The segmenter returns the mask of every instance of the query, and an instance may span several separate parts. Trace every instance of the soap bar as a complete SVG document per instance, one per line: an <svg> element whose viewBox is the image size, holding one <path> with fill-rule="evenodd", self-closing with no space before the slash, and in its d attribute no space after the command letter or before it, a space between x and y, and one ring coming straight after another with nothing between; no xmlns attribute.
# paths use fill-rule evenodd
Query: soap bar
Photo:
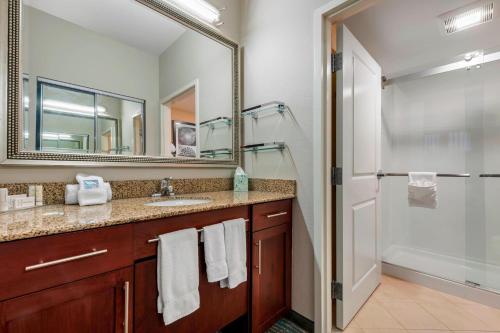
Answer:
<svg viewBox="0 0 500 333"><path fill-rule="evenodd" d="M13 208L16 209L22 209L35 207L35 197L26 197L22 198L16 198L14 199Z"/></svg>
<svg viewBox="0 0 500 333"><path fill-rule="evenodd" d="M11 195L7 197L8 207L10 209L15 209L15 201L18 199L22 199L27 198L27 195L25 194L22 194L18 195Z"/></svg>

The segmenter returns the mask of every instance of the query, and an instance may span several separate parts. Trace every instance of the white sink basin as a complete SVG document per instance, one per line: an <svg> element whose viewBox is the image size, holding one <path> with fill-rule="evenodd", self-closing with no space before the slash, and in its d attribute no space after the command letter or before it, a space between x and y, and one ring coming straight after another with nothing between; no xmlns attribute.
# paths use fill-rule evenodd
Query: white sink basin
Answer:
<svg viewBox="0 0 500 333"><path fill-rule="evenodd" d="M146 206L163 207L175 207L182 206L197 205L209 203L212 200L208 199L185 199L180 198L178 199L172 199L163 201L153 202L145 204Z"/></svg>

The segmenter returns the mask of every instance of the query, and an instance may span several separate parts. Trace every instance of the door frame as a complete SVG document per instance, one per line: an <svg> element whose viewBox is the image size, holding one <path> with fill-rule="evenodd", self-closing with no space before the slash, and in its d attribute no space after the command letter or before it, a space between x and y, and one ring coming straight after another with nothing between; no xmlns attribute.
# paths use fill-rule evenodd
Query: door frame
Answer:
<svg viewBox="0 0 500 333"><path fill-rule="evenodd" d="M335 243L333 237L334 224L329 222L333 220L335 215L332 208L332 193L334 189L331 179L331 168L334 160L332 154L335 134L335 130L332 125L332 105L334 100L332 94L331 49L331 25L362 10L382 0L332 0L315 10L313 21L313 59L314 63L313 84L313 147L313 172L315 176L313 180L313 188L314 204L313 208L314 218L314 258L316 267L314 271L314 312L315 332L332 332L335 328L332 312L333 306L331 283L333 279L333 267L332 263Z"/></svg>
<svg viewBox="0 0 500 333"><path fill-rule="evenodd" d="M193 88L195 89L195 114L196 134L196 138L197 146L201 145L200 144L200 131L199 127L200 117L200 108L199 104L200 98L199 99L200 93L200 86L199 79L197 78L192 81L166 97L160 98L160 135L161 139L160 146L160 151L162 156L172 157L171 153L166 149L168 148L165 143L166 139L170 133L172 127L171 124L170 109L167 105L170 101L183 94L189 90ZM201 149L197 149L197 158L199 158L200 150ZM168 125L166 124L168 121Z"/></svg>

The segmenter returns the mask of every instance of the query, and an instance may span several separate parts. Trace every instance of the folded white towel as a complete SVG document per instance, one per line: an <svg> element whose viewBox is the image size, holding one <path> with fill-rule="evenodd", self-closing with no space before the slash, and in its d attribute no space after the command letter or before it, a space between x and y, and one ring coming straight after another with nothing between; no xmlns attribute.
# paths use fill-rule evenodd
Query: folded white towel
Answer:
<svg viewBox="0 0 500 333"><path fill-rule="evenodd" d="M416 207L429 208L433 209L437 208L438 201L437 196L437 177L436 173L430 172L409 172L408 193L408 202L410 207Z"/></svg>
<svg viewBox="0 0 500 333"><path fill-rule="evenodd" d="M80 189L78 192L78 204L81 206L88 206L92 205L105 204L107 201L107 196L108 198L107 191L104 189L97 188L95 189Z"/></svg>
<svg viewBox="0 0 500 333"><path fill-rule="evenodd" d="M67 184L65 190L65 204L68 205L74 205L79 203L78 200L78 192L80 188L79 184ZM112 190L110 185L111 184L107 182L103 184L107 194L107 200L109 203L112 199Z"/></svg>
<svg viewBox="0 0 500 333"><path fill-rule="evenodd" d="M196 311L200 306L199 285L198 250L198 232L193 228L165 234L159 236L157 259L157 277L158 297L157 301L158 313L162 313L165 326Z"/></svg>
<svg viewBox="0 0 500 333"><path fill-rule="evenodd" d="M105 182L104 185L104 189L106 190L107 194L107 200L109 203L112 199L112 190L111 186L109 182Z"/></svg>
<svg viewBox="0 0 500 333"><path fill-rule="evenodd" d="M222 280L228 278L228 269L226 261L226 254L224 238L224 227L222 223L211 225L203 228L204 248L208 282L217 282Z"/></svg>
<svg viewBox="0 0 500 333"><path fill-rule="evenodd" d="M224 236L226 252L226 260L228 268L228 278L221 281L219 285L223 288L228 287L231 289L236 287L241 283L247 281L247 273L246 256L247 252L246 245L246 235L245 220L241 218L239 219L231 220L223 222L224 228Z"/></svg>

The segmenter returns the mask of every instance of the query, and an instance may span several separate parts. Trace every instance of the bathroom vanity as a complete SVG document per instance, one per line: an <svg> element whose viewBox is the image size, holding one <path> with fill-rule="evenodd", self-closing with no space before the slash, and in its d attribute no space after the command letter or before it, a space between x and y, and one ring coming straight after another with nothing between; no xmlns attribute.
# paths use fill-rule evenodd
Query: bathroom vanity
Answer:
<svg viewBox="0 0 500 333"><path fill-rule="evenodd" d="M216 332L236 320L246 318L252 332L263 332L290 309L291 279L291 195L276 193L250 192L243 197L230 191L196 195L213 199L209 204L171 208L151 207L144 204L156 199L126 199L95 207L48 206L24 212L14 212L0 215L0 223L3 228L0 249L0 330L6 333L45 332L148 332ZM200 297L201 307L190 315L165 327L157 310L156 254L158 235L186 228L199 228L233 218L244 218L247 222L247 251L248 280L234 289L221 289L218 283L207 283L202 242L199 246Z"/></svg>

